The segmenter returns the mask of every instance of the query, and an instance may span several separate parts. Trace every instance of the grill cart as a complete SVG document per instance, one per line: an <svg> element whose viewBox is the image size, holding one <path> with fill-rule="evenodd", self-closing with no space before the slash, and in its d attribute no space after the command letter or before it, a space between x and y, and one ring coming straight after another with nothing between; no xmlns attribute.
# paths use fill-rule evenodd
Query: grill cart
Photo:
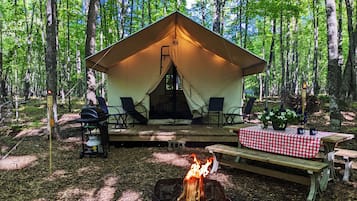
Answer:
<svg viewBox="0 0 357 201"><path fill-rule="evenodd" d="M80 113L80 119L77 119L77 122L81 123L82 150L80 153L80 159L87 155L90 156L101 156L106 158L108 154L109 142L107 116L100 108L93 106L85 106Z"/></svg>

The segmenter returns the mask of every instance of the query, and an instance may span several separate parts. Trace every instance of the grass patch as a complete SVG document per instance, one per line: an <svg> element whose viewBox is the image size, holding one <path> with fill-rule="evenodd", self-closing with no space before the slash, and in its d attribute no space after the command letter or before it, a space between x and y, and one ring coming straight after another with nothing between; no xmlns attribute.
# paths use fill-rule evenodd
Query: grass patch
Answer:
<svg viewBox="0 0 357 201"><path fill-rule="evenodd" d="M18 132L23 128L38 128L46 125L47 111L47 98L33 98L25 103L19 105L19 110L18 108L19 116L19 120L11 126L14 132ZM67 102L63 104L59 103L57 109L59 119L63 114L68 113L79 113L85 102L79 98L73 98L71 101L71 111L69 111L69 105ZM13 113L15 114L15 109L13 109Z"/></svg>

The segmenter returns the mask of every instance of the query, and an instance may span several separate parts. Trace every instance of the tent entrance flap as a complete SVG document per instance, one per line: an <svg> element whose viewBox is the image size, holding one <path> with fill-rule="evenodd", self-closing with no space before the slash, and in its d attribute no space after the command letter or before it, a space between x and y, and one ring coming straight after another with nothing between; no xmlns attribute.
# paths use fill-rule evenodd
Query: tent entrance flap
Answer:
<svg viewBox="0 0 357 201"><path fill-rule="evenodd" d="M173 63L170 68L165 75L158 86L150 94L150 114L149 112L150 119L164 119L168 118L179 119L192 119L192 115L191 113L184 94L182 86L182 81L178 73L176 68Z"/></svg>

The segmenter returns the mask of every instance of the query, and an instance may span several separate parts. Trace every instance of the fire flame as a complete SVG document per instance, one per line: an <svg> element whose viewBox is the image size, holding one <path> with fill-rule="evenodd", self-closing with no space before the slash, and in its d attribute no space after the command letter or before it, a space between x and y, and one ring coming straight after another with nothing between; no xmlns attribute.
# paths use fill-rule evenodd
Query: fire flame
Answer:
<svg viewBox="0 0 357 201"><path fill-rule="evenodd" d="M184 188L182 194L178 197L177 201L191 201L204 200L204 187L203 178L207 176L209 173L209 168L210 166L213 162L213 158L211 158L207 159L206 163L202 165L201 164L199 160L197 160L196 155L192 153L193 160L194 158L194 163L192 164L190 169L186 175L184 179Z"/></svg>
<svg viewBox="0 0 357 201"><path fill-rule="evenodd" d="M209 173L209 168L213 161L213 159L211 158L207 159L205 164L201 165L201 162L198 160L197 159L195 154L190 155L193 157L194 162L191 166L189 171L188 172L185 177L185 180L189 180L191 178L196 178L198 179L202 177L206 177Z"/></svg>

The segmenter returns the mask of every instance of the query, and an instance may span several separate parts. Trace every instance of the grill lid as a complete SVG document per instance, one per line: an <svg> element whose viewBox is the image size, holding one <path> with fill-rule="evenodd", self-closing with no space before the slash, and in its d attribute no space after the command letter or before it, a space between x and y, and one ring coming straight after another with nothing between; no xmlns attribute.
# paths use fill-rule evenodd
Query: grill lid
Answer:
<svg viewBox="0 0 357 201"><path fill-rule="evenodd" d="M107 115L106 114L101 108L94 106L87 106L83 107L80 113L80 117L82 117L77 121L86 122L95 122L102 121L107 119Z"/></svg>

